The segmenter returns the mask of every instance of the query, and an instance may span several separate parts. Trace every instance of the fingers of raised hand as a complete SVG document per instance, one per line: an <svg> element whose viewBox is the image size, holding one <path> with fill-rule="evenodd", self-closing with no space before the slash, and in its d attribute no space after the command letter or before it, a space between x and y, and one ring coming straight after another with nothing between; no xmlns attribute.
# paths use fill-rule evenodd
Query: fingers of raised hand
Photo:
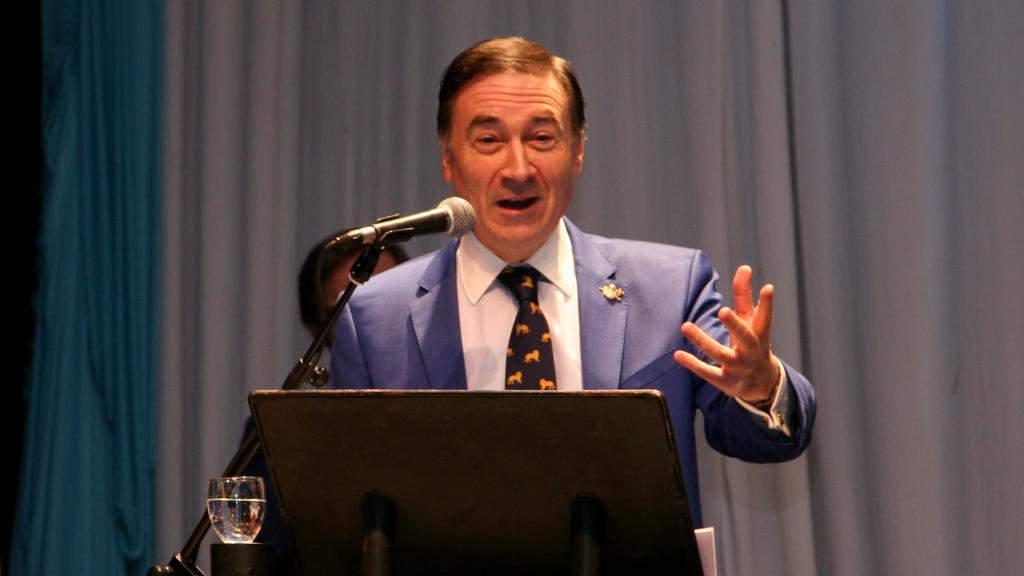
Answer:
<svg viewBox="0 0 1024 576"><path fill-rule="evenodd" d="M761 288L759 295L758 304L755 310L751 323L751 328L763 344L768 344L773 312L774 292L774 288L770 283Z"/></svg>
<svg viewBox="0 0 1024 576"><path fill-rule="evenodd" d="M731 360L734 354L732 349L720 343L691 322L686 322L681 327L681 331L683 335L708 356L720 364Z"/></svg>
<svg viewBox="0 0 1024 576"><path fill-rule="evenodd" d="M718 315L724 326L729 333L733 344L733 348L755 348L760 346L760 341L747 320L741 317L738 313L727 307L722 307L719 311Z"/></svg>
<svg viewBox="0 0 1024 576"><path fill-rule="evenodd" d="M753 295L752 290L752 270L748 265L743 265L737 268L733 280L732 289L736 312L741 316L749 319L752 315L754 311Z"/></svg>
<svg viewBox="0 0 1024 576"><path fill-rule="evenodd" d="M676 362L682 366L695 374L700 378L713 384L721 381L723 377L721 368L706 363L689 352L679 350L674 352L673 357Z"/></svg>

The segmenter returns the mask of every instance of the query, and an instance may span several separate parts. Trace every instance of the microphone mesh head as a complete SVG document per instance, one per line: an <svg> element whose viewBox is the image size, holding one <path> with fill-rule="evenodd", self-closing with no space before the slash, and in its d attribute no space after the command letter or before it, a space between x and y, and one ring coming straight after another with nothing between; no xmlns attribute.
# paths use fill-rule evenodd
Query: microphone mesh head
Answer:
<svg viewBox="0 0 1024 576"><path fill-rule="evenodd" d="M437 205L449 213L450 219L450 226L446 232L449 236L456 237L460 237L473 229L475 218L475 213L471 204L463 198L453 196L445 199Z"/></svg>

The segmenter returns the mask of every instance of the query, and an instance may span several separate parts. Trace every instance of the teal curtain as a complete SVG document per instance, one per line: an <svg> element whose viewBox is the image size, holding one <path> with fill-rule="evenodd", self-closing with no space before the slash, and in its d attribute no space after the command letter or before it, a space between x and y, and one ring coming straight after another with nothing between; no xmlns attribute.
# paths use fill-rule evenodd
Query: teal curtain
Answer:
<svg viewBox="0 0 1024 576"><path fill-rule="evenodd" d="M12 546L11 575L83 574L141 574L153 560L154 397L160 190L160 83L162 67L162 3L154 1L44 0L43 5L43 209L40 238L39 289L35 301L37 323L32 365L27 386L25 443Z"/></svg>

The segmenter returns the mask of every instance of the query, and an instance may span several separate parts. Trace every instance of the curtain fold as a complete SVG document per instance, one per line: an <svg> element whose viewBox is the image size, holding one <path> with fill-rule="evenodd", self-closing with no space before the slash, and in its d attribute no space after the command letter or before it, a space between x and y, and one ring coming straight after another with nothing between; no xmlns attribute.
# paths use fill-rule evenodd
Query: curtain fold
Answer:
<svg viewBox="0 0 1024 576"><path fill-rule="evenodd" d="M103 574L140 574L152 560L153 540L154 399L159 212L159 137L162 16L156 2L46 1L43 5L44 78L43 101L44 190L40 248L40 280L35 302L37 327L26 397L26 433L10 568L13 574L64 574L70 569Z"/></svg>

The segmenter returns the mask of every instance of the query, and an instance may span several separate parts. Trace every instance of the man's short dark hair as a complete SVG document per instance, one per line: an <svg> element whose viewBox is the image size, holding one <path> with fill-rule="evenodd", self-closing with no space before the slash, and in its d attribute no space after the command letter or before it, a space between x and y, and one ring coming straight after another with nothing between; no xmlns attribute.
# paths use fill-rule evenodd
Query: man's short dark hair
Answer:
<svg viewBox="0 0 1024 576"><path fill-rule="evenodd" d="M441 79L437 116L437 132L441 138L447 137L451 128L453 102L460 91L469 83L481 77L502 73L553 73L569 98L568 110L571 127L576 137L583 139L585 128L585 115L583 94L570 63L565 59L553 54L540 44L518 37L500 37L479 42L461 53L449 64Z"/></svg>

